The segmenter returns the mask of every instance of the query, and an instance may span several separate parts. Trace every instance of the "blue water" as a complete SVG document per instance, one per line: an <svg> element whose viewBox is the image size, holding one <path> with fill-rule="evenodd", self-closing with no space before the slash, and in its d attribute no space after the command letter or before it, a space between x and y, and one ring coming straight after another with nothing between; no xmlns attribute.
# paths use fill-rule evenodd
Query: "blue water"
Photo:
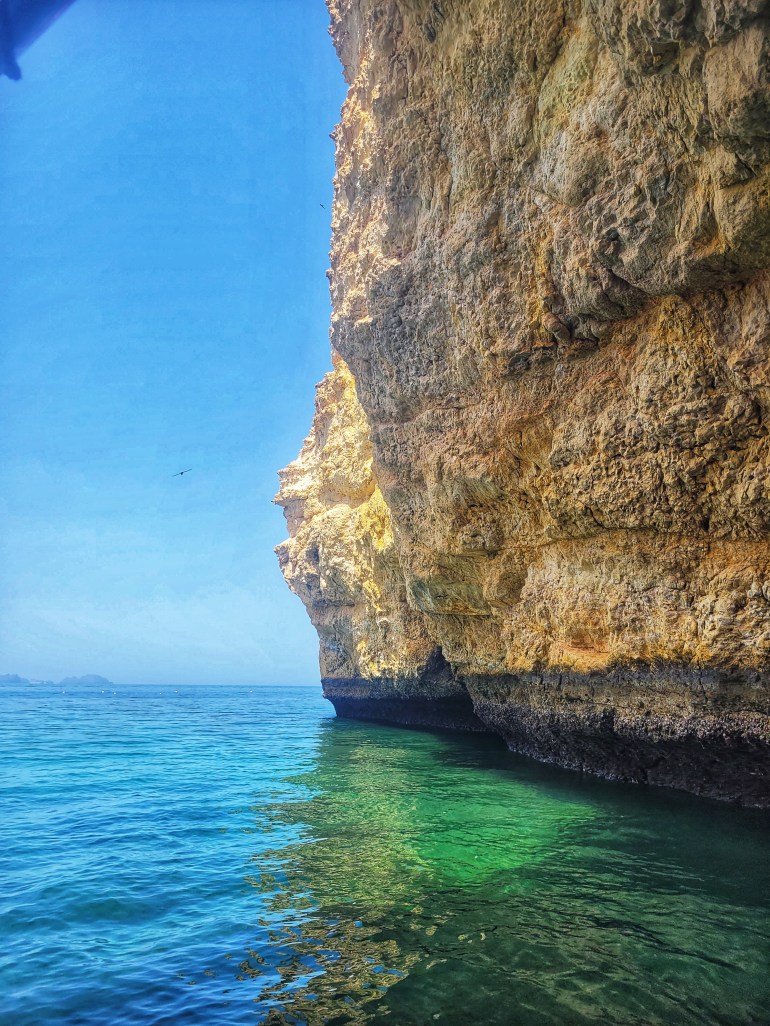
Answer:
<svg viewBox="0 0 770 1026"><path fill-rule="evenodd" d="M661 791L608 784L518 759L488 739L416 732L336 720L316 688L124 688L105 691L3 686L0 749L0 1022L4 1026L259 1023L548 1026L670 1026L766 1026L770 1021L770 823L766 815Z"/></svg>

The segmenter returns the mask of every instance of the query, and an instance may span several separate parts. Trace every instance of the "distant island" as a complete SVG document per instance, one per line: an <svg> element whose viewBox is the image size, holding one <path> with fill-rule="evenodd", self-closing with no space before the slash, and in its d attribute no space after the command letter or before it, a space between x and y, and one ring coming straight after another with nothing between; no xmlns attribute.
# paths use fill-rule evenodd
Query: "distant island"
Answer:
<svg viewBox="0 0 770 1026"><path fill-rule="evenodd" d="M75 685L90 686L112 686L113 682L102 676L94 674L88 674L78 677L67 677L61 680L58 684L69 686Z"/></svg>
<svg viewBox="0 0 770 1026"><path fill-rule="evenodd" d="M66 677L57 683L60 685L69 686L113 686L113 682L102 676L94 674L88 674L78 677ZM56 682L50 680L30 679L21 676L17 674L0 674L0 684L39 684L52 685Z"/></svg>

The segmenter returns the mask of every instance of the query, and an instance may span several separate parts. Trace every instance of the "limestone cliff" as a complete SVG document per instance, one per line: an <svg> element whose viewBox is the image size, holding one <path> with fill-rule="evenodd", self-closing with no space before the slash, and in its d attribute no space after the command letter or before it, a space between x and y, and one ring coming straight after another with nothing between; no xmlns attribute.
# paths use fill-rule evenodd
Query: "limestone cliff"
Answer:
<svg viewBox="0 0 770 1026"><path fill-rule="evenodd" d="M331 279L335 368L320 387L313 430L298 460L283 472L279 502L285 507L291 538L278 549L283 570L320 632L323 688L341 713L404 721L490 727L522 753L618 778L662 783L761 805L770 797L770 2L755 0L330 0L333 34L350 88L339 128Z"/></svg>

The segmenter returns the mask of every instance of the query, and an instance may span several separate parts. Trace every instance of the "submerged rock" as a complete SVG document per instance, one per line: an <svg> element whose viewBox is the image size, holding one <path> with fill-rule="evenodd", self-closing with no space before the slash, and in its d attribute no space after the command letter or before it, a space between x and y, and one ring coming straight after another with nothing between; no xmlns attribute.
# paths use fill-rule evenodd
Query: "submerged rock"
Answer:
<svg viewBox="0 0 770 1026"><path fill-rule="evenodd" d="M342 715L497 730L515 750L606 776L664 784L757 805L770 805L770 357L770 5L764 0L698 0L681 6L605 0L330 0L334 37L350 88L338 130L331 287L334 369L319 387L314 427L297 461L282 472L279 497L291 536L277 551L287 581L305 603L320 636L323 687Z"/></svg>

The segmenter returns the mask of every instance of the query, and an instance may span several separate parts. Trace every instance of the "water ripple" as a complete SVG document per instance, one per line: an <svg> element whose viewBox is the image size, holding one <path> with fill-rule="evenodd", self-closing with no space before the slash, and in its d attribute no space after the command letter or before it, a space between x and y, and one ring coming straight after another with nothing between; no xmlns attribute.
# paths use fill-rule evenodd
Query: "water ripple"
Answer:
<svg viewBox="0 0 770 1026"><path fill-rule="evenodd" d="M770 833L766 816L667 793L606 784L518 759L484 739L433 735L334 720L314 689L138 688L101 692L6 687L0 741L0 929L0 1022L15 1026L161 1026L235 1026L242 1023L424 1026L580 1026L605 1022L614 1026L765 1026L770 1020Z"/></svg>

